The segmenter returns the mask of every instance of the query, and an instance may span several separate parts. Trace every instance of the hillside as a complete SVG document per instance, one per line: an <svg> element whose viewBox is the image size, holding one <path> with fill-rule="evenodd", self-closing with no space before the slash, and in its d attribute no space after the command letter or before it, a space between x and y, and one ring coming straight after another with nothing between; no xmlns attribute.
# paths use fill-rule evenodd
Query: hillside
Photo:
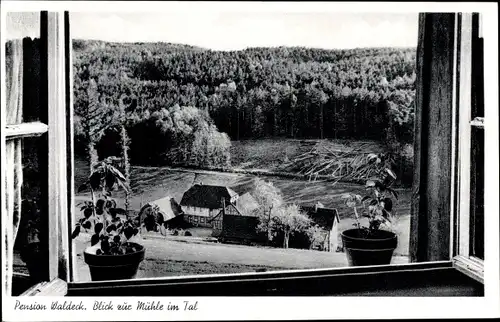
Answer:
<svg viewBox="0 0 500 322"><path fill-rule="evenodd" d="M140 146L155 133L154 126L147 125L149 132L133 131L134 126L141 125L154 114L176 105L193 106L207 113L219 131L227 133L232 140L267 137L365 139L385 140L389 137L404 142L411 142L413 127L413 108L415 72L415 48L380 48L341 50L329 50L297 47L253 48L236 51L215 51L186 45L162 43L110 43L99 41L74 40L74 65L75 111L77 115L76 135L84 146L85 138L79 118L84 117L89 101L87 90L92 79L96 83L99 107L103 113L107 110L117 110L121 104L125 105L132 142ZM132 159L140 163L146 163L131 147Z"/></svg>

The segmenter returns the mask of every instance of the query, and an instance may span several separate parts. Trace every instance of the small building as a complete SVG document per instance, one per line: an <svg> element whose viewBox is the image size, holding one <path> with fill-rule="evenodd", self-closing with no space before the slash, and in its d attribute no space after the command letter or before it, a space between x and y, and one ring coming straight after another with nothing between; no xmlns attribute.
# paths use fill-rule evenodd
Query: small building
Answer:
<svg viewBox="0 0 500 322"><path fill-rule="evenodd" d="M255 217L255 210L259 208L259 205L252 195L249 193L245 193L238 198L234 205L232 204L226 205L225 211L221 211L215 216L211 219L212 225L212 236L216 237L220 237L223 229L223 225L224 215L229 216L234 216Z"/></svg>
<svg viewBox="0 0 500 322"><path fill-rule="evenodd" d="M184 193L184 194L180 203L181 208L184 214L184 220L194 226L211 228L213 224L212 222L212 218L218 215L225 205L236 204L239 197L237 193L228 187L210 185L196 184Z"/></svg>
<svg viewBox="0 0 500 322"><path fill-rule="evenodd" d="M257 232L257 226L259 222L258 214L254 211L256 208L249 210L249 208L241 208L246 210L241 212L236 205L229 204L216 215L211 221L213 224L212 236L217 237L224 242L232 242L244 244L259 243L265 243L267 240L267 234ZM253 196L245 196L247 202L252 203ZM242 204L240 205L247 205L247 203Z"/></svg>
<svg viewBox="0 0 500 322"><path fill-rule="evenodd" d="M318 226L322 229L320 238L314 241L313 245L310 247L325 251L334 252L336 251L339 244L338 241L338 225L340 221L337 209L330 208L326 208L319 204L313 206L301 206L301 208L311 219L314 225Z"/></svg>

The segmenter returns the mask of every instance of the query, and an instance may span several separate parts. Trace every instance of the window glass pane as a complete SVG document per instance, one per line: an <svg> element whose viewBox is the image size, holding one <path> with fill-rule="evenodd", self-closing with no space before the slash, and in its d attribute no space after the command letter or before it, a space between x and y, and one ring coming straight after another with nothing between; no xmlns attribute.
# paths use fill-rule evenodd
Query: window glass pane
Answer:
<svg viewBox="0 0 500 322"><path fill-rule="evenodd" d="M479 26L479 14L474 14L472 24L473 22L472 45L472 68L473 74L471 79L472 85L472 118L479 117L484 117L484 54L483 50L484 46L484 42L483 38L479 38L478 32Z"/></svg>
<svg viewBox="0 0 500 322"><path fill-rule="evenodd" d="M71 24L73 41L76 202L95 202L104 197L102 187L78 189L102 161L111 156L110 163L120 171L130 187L128 195L121 188L111 192L118 208L130 211L142 228L131 240L145 247L145 259L140 263L136 278L178 275L207 274L348 266L350 261L340 233L355 227L357 213L360 217L360 225L392 232L397 236L397 244L390 241L388 260L397 263L408 262L410 226L411 187L413 179L413 144L418 14L261 13L217 13L217 19L207 19L200 28L198 15L177 13L71 13ZM84 255L94 231L84 218L80 234L74 240L78 262L77 281L88 281L91 277ZM376 208L362 197L371 192L364 185L371 180L391 181L395 193L385 189L387 199L375 200ZM392 214L392 223L380 224L371 210ZM146 224L144 207L163 213ZM77 220L92 213L83 204L76 209ZM223 215L214 224L206 219L222 211ZM385 37L395 30L404 30L400 37ZM221 36L226 30L233 30L237 36ZM168 230L155 230L156 225L164 225ZM363 214L372 215L372 226ZM386 234L373 231L372 236ZM178 30L180 20L185 27Z"/></svg>
<svg viewBox="0 0 500 322"><path fill-rule="evenodd" d="M471 136L471 227L471 243L470 245L471 255L479 258L484 259L484 161L484 129L472 125ZM478 37L479 23L479 14L473 14L473 18L472 69L472 117L484 117L484 66L483 39Z"/></svg>
<svg viewBox="0 0 500 322"><path fill-rule="evenodd" d="M29 274L32 280L32 284L39 281L43 278L45 264L47 256L46 247L42 246L41 242L46 239L46 217L43 216L47 213L47 173L46 175L47 163L46 156L48 151L46 137L44 136L38 138L26 138L22 139L22 161L21 216L14 249L14 273Z"/></svg>
<svg viewBox="0 0 500 322"><path fill-rule="evenodd" d="M15 217L14 223L19 224L14 245L13 269L16 277L13 282L13 294L20 294L42 278L47 256L45 247L40 247L40 241L46 237L46 227L40 227L46 220L40 220L42 214L47 214L47 177L43 169L47 170L47 143L44 135L40 138L28 138L22 139L16 148L7 152L7 158L11 158L11 153L16 149L20 149L22 171L21 202L15 206L15 210L20 208L20 219ZM40 107L40 72L41 68L40 55L40 12L8 12L6 16L6 35L5 52L6 76L5 80L6 88L6 124L16 124L41 120ZM19 274L30 275L27 279L20 278Z"/></svg>
<svg viewBox="0 0 500 322"><path fill-rule="evenodd" d="M22 118L17 123L44 120L40 118L40 73L41 69L40 52L40 12L19 12L15 13L9 12L7 16L6 28L7 34L6 51L6 88L8 94L16 90L20 91L20 98L22 101ZM15 90L13 79L19 79L21 83L19 88ZM14 42L21 42L16 46Z"/></svg>
<svg viewBox="0 0 500 322"><path fill-rule="evenodd" d="M483 129L472 127L472 148L471 155L472 159L471 174L471 237L471 255L479 258L484 259L484 189L484 131Z"/></svg>

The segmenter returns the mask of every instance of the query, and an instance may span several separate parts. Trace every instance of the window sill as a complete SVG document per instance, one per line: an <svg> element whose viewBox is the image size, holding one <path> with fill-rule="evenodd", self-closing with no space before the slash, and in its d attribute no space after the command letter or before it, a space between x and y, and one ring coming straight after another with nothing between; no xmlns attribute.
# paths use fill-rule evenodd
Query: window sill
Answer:
<svg viewBox="0 0 500 322"><path fill-rule="evenodd" d="M58 278L57 278L52 281L48 282L42 282L35 285L30 288L19 296L67 296L68 286L66 282Z"/></svg>
<svg viewBox="0 0 500 322"><path fill-rule="evenodd" d="M443 262L408 264L373 267L353 267L337 269L328 269L285 272L271 272L209 276L176 277L136 280L95 282L87 283L69 283L67 296L214 296L484 296L484 285L455 269L451 262Z"/></svg>
<svg viewBox="0 0 500 322"><path fill-rule="evenodd" d="M484 266L482 262L473 258L469 258L464 256L456 256L453 260L453 265L457 270L479 282L484 284Z"/></svg>

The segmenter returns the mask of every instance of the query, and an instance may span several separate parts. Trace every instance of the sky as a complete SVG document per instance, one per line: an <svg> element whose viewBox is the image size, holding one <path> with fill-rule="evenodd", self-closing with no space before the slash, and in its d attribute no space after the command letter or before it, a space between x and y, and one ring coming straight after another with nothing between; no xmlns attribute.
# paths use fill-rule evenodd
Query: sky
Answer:
<svg viewBox="0 0 500 322"><path fill-rule="evenodd" d="M180 43L218 50L236 50L250 47L300 46L331 49L338 49L368 47L417 47L418 13L356 13L314 12L250 12L238 11L232 12L212 10L208 12L193 10L189 12L134 13L124 12L103 12L99 13L87 12L71 12L71 31L74 39L93 39L117 42L163 42ZM38 37L39 16L34 13L8 13L7 18L7 38L16 38L25 36Z"/></svg>

